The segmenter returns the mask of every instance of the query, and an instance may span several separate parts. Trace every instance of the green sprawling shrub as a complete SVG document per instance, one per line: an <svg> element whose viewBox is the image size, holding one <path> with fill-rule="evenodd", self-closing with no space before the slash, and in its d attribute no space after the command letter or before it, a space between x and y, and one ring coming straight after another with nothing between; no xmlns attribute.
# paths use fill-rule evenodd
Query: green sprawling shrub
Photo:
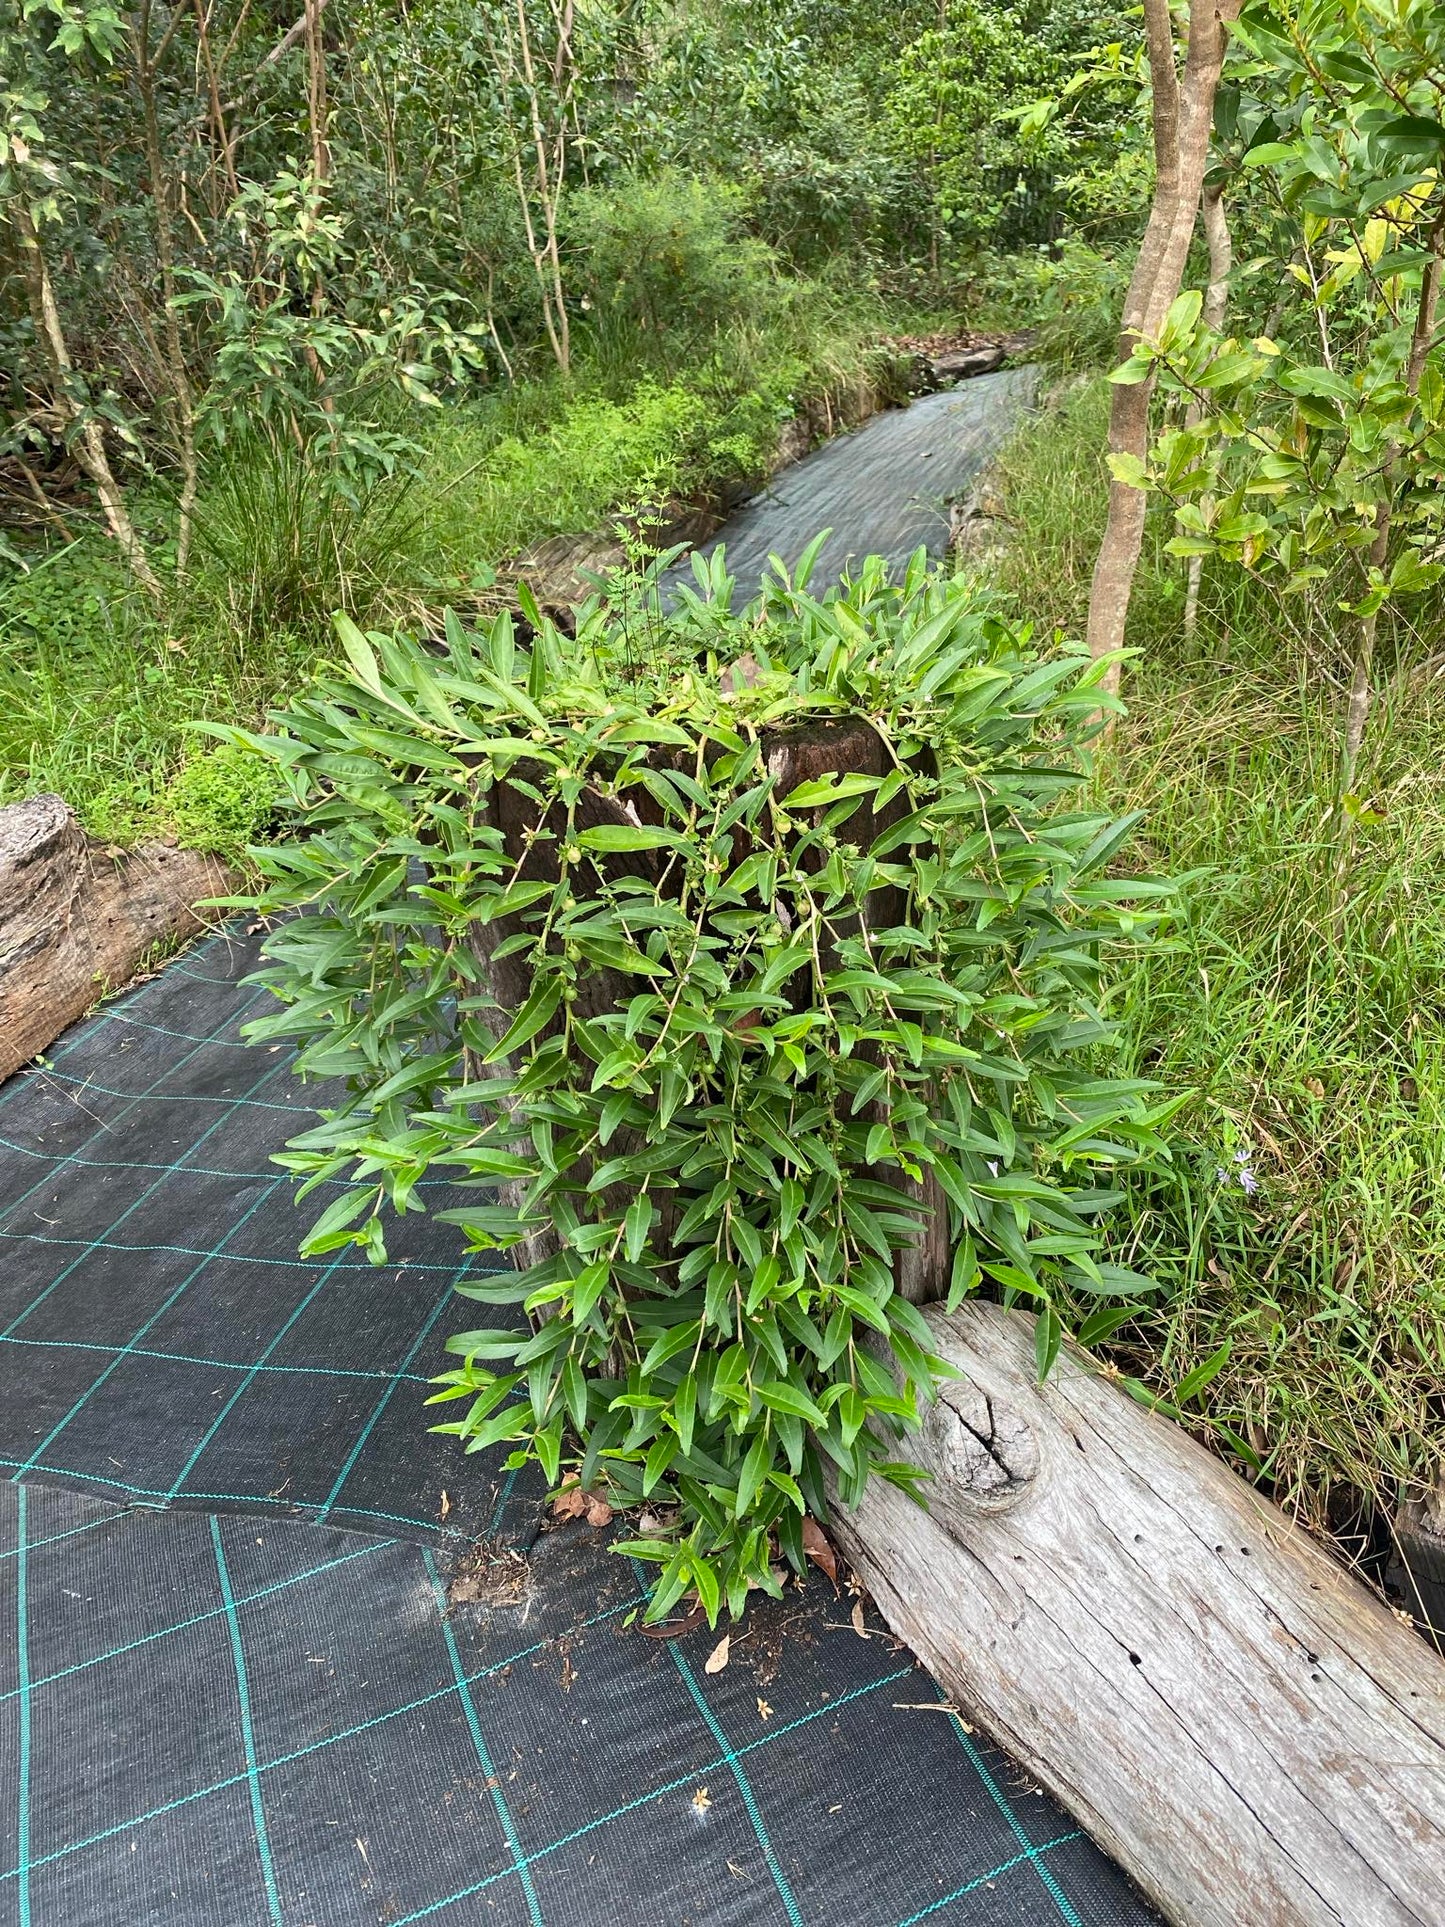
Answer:
<svg viewBox="0 0 1445 1927"><path fill-rule="evenodd" d="M283 1003L252 1035L297 1040L304 1072L346 1079L349 1093L283 1160L312 1184L352 1174L309 1235L312 1254L356 1243L382 1258L384 1209L421 1209L417 1182L430 1170L477 1187L477 1201L443 1213L482 1251L548 1232L540 1261L458 1286L508 1322L457 1333L439 1399L462 1402L451 1430L475 1450L502 1442L624 1505L647 1498L664 1523L626 1549L662 1563L653 1616L693 1589L712 1617L773 1580L772 1544L800 1564L802 1517L826 1512L829 1476L852 1503L872 1471L909 1486L920 1476L898 1449L940 1371L925 1320L895 1289L895 1257L920 1230L924 1176L936 1179L954 1247L949 1302L984 1288L1036 1306L1040 1371L1061 1342L1051 1296L1062 1284L1127 1298L1146 1282L1109 1260L1100 1220L1119 1196L1099 1174L1160 1146L1150 1088L1093 1069L1108 1031L1095 1003L1103 947L1155 924L1163 885L1108 875L1132 823L1069 810L1103 667L1073 651L1037 649L963 582L930 575L921 554L898 583L871 559L854 583L817 599L779 578L736 613L721 559L671 616L633 582L582 610L574 642L541 620L527 649L505 615L474 634L449 620L444 644L341 628L347 661L249 743L285 771L298 819L291 841L258 851L266 912L301 911L269 937L267 979ZM854 745L840 768L783 789L770 771L800 734ZM519 997L496 1006L483 954L517 973ZM1105 1331L1123 1314L1110 1304L1089 1323Z"/></svg>

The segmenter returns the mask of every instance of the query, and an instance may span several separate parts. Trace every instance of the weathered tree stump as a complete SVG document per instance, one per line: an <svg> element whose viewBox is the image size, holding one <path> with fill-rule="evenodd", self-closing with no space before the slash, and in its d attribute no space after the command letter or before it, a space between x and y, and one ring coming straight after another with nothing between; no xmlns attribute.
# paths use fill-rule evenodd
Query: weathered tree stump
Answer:
<svg viewBox="0 0 1445 1927"><path fill-rule="evenodd" d="M106 991L127 983L149 951L165 941L204 929L206 920L193 908L198 901L224 892L230 879L216 858L158 842L126 854L110 856L86 835L61 797L45 794L0 809L0 1079L29 1062Z"/></svg>
<svg viewBox="0 0 1445 1927"><path fill-rule="evenodd" d="M764 732L764 763L780 798L805 781L840 772L861 772L882 777L890 766L883 742L865 721L849 720ZM490 804L491 818L522 881L557 880L556 837L566 818L558 806L543 820L527 788L539 773L523 759L513 770L517 781L499 784ZM498 955L525 926L521 916L504 916L474 927L470 940L496 1007L481 1014L495 1036L501 1038L531 990L532 967L526 952ZM661 824L663 812L645 792L634 789L627 804L589 788L579 801L576 822L579 829L634 822ZM942 1214L942 1245L936 1216L925 1224L915 1248L898 1255L899 1288L915 1298L946 1259L947 1213ZM624 1005L635 990L635 980L598 966L580 980L575 1013L589 1018ZM600 858L610 875L632 875L660 887L665 861L655 852L626 852ZM510 1248L512 1265L523 1270L556 1254L562 1243L553 1226L543 1226ZM905 811L900 797L877 815L863 803L849 833L870 840ZM885 888L871 898L872 921L881 928L902 914L899 892ZM502 1180L497 1187L499 1202L516 1209L526 1191L525 1181ZM657 1198L662 1216L657 1236L665 1246L673 1220L672 1194L663 1189ZM636 1134L621 1126L610 1143L613 1156L638 1145ZM879 1171L912 1195L919 1195L898 1173ZM746 854L739 830L734 855L737 862ZM560 1012L541 1035L561 1029ZM849 934L845 919L834 920L838 935ZM552 834L533 842L539 825Z"/></svg>
<svg viewBox="0 0 1445 1927"><path fill-rule="evenodd" d="M1178 1927L1437 1927L1445 1917L1445 1667L1431 1649L1278 1510L1177 1426L1150 1412L1066 1350L1046 1384L1036 1383L1031 1316L972 1301L952 1314L928 1310L939 1352L963 1374L945 1390L907 1450L936 1474L926 1513L883 1480L872 1481L857 1512L836 1514L836 1534L883 1613L959 1705L1069 1808Z"/></svg>

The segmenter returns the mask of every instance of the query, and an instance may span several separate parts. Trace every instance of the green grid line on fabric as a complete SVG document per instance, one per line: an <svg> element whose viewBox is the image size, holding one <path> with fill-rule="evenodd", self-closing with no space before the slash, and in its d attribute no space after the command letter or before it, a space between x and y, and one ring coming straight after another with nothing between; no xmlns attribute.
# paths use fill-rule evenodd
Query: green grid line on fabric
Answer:
<svg viewBox="0 0 1445 1927"><path fill-rule="evenodd" d="M238 983L247 980L227 976L213 977L186 968L178 961L167 967L175 974L197 983L213 986ZM223 930L197 947L195 954L199 956L218 942L229 939Z"/></svg>
<svg viewBox="0 0 1445 1927"><path fill-rule="evenodd" d="M791 1927L803 1927L802 1917L794 1894L778 1861L753 1790L740 1760L700 1686L688 1661L675 1642L668 1641L669 1653L693 1701L717 1743L725 1749L724 1759L738 1787L753 1831ZM641 1584L645 1577L635 1559L632 1569Z"/></svg>
<svg viewBox="0 0 1445 1927"><path fill-rule="evenodd" d="M27 1690L33 1695L44 1687L225 1615L228 1609L223 1605L181 1619L45 1675L30 1678ZM235 1609L270 1598L295 1586L382 1550L393 1549L402 1542L392 1539L376 1539L363 1546L247 1593L236 1595L232 1603ZM0 1694L0 1704L20 1695L21 1687ZM53 1540L31 1541L30 1552ZM66 1538L73 1534L60 1534L53 1538ZM73 1531L89 1530L88 1525Z"/></svg>
<svg viewBox="0 0 1445 1927"><path fill-rule="evenodd" d="M186 1460L165 1496L166 1503L172 1503L184 1487L187 1479L220 1431L226 1420L254 1381L260 1369L322 1291L338 1268L339 1260L324 1269L271 1338L258 1359L247 1370L240 1383L236 1386ZM185 1288L184 1283L162 1309L166 1310ZM390 1397L394 1382L383 1396Z"/></svg>
<svg viewBox="0 0 1445 1927"><path fill-rule="evenodd" d="M317 1523L324 1523L339 1501L341 1492L373 1431L401 1380L430 1334L450 1300L454 1283L431 1311L402 1362L402 1371L386 1387L356 1439L317 1515ZM467 1267L465 1263L457 1274L458 1278L465 1274Z"/></svg>
<svg viewBox="0 0 1445 1927"><path fill-rule="evenodd" d="M47 1071L44 1075L60 1082L77 1085L93 1095L159 1103L185 1104L225 1102L229 1100L204 1093L180 1092L166 1093L150 1090L137 1094L98 1084L91 1079L70 1077L62 1073ZM299 1116L311 1117L314 1113L310 1105L268 1101L247 1097L234 1101L241 1106ZM272 1067L273 1071L289 1069L295 1060L294 1054L289 1054ZM198 1042L197 1049L206 1048L224 1040L211 1039ZM167 1066L167 1075L174 1072L177 1066Z"/></svg>
<svg viewBox="0 0 1445 1927"><path fill-rule="evenodd" d="M143 1160L91 1159L68 1156L65 1161L75 1167L113 1172L127 1170L172 1171L172 1165ZM239 1183L267 1181L274 1175L273 1171L230 1170L204 1166L186 1165L187 1174L216 1178ZM0 1135L0 1150L36 1160L59 1164L60 1155L17 1144ZM415 1191L449 1191L456 1188L452 1179L423 1179L411 1188ZM327 1187L348 1188L352 1182L348 1177L321 1179L319 1188Z"/></svg>
<svg viewBox="0 0 1445 1927"><path fill-rule="evenodd" d="M605 1826L715 1772L728 1763L725 1754L705 1763L653 1790L619 1806L526 1856L529 1867ZM912 1668L904 1668L842 1695L735 1750L739 1757L767 1747L783 1736L910 1674ZM406 1927L476 1894L512 1875L515 1870L508 1868L447 1895L414 1912L394 1919L388 1927ZM991 1876L986 1875L980 1877L978 1885ZM1015 1860L1027 1859L1022 1853Z"/></svg>
<svg viewBox="0 0 1445 1927"><path fill-rule="evenodd" d="M24 1878L30 1869L56 1862L223 1791L246 1783L248 1774L231 1774L46 1854L28 1858L0 1872L0 1882ZM307 1758L460 1692L456 1680L309 1744L257 1763L257 1774L264 1774ZM472 1685L503 1672L538 1653L553 1642L545 1638L503 1660L465 1675L466 1684ZM635 1608L641 1600L632 1598L581 1621L575 1630L584 1630ZM801 1724L830 1710L826 1705L792 1724ZM869 1691L902 1675L892 1675L861 1690ZM659 1797L671 1787L658 1789L652 1797ZM687 1784L690 1774L675 1784Z"/></svg>
<svg viewBox="0 0 1445 1927"><path fill-rule="evenodd" d="M1069 1927L1083 1927L1083 1923L1050 1870L1039 1857L1040 1853L1016 1811L999 1786L981 1753L964 1727L960 1715L949 1718L955 1736L994 1803L1019 1841L1025 1855L1033 1861L1035 1868L1058 1913ZM939 1687L940 1704L946 1703Z"/></svg>
<svg viewBox="0 0 1445 1927"><path fill-rule="evenodd" d="M452 1672L462 1700L470 1735L511 1854L527 1905L531 1927L544 1927L543 1915L522 1847L519 1834L491 1755L483 1736L474 1697L465 1674L452 1625L444 1587L430 1551L423 1551L423 1560L432 1588Z"/></svg>
<svg viewBox="0 0 1445 1927"><path fill-rule="evenodd" d="M21 1473L29 1471L86 1406L91 1398L120 1367L134 1347L175 1305L229 1239L251 1219L284 1180L277 1178L227 1231L226 1238L194 1267L103 1369L46 1436L29 1459L20 1468ZM67 1267L37 1300L37 1305L45 1299L84 1258Z"/></svg>
<svg viewBox="0 0 1445 1927"><path fill-rule="evenodd" d="M304 1266L308 1261L302 1258L276 1258L247 1253L220 1253L202 1248L170 1244L149 1244L131 1245L105 1240L90 1241L48 1238L32 1234L0 1231L0 1240L72 1248L83 1246L82 1257L87 1252L103 1250L133 1255L158 1253L205 1258L224 1255L228 1263L268 1266ZM398 1271L451 1273L455 1267L439 1262L403 1259L390 1268ZM337 1268L373 1274L379 1269L362 1260L342 1262ZM15 1322L30 1314L28 1309Z"/></svg>
<svg viewBox="0 0 1445 1927"><path fill-rule="evenodd" d="M105 1354L124 1352L133 1357L141 1357L167 1363L191 1365L215 1370L342 1378L405 1380L422 1386L432 1382L428 1375L402 1370L394 1373L382 1368L351 1368L338 1366L261 1364L131 1346L103 1345L86 1341L63 1339L32 1339L0 1334L0 1344L69 1351L87 1351Z"/></svg>
<svg viewBox="0 0 1445 1927"><path fill-rule="evenodd" d="M10 1321L0 1336L8 1336L21 1324L70 1276L85 1257L101 1249L132 1249L114 1244L112 1235L174 1176L184 1171L186 1159L225 1124L241 1100L232 1100L224 1111L200 1136L168 1172L158 1177L140 1193L98 1238L90 1240L52 1240L1 1230L0 1237L42 1244L62 1243L68 1246L81 1245L80 1255L60 1271L23 1311ZM251 1087L252 1091L260 1088L285 1067L276 1065L263 1072ZM26 1201L45 1184L42 1178L17 1200L17 1205ZM216 1256L215 1248L191 1254L202 1257ZM272 1184L273 1191L282 1180L278 1178Z"/></svg>
<svg viewBox="0 0 1445 1927"><path fill-rule="evenodd" d="M1034 1848L1011 1857L985 1873L977 1876L920 1910L895 1923L892 1927L917 1927L922 1921L933 1918L942 1911L1034 1858L1083 1837L1081 1830L1074 1829ZM392 1927L403 1927L403 1922L395 1922Z"/></svg>
<svg viewBox="0 0 1445 1927"><path fill-rule="evenodd" d="M219 1048L236 1049L251 1051L256 1047L243 1038L229 1038L222 1036L211 1039L199 1037L195 1034L130 1016L122 1011L117 1011L110 1020L115 1027L121 1029L131 1029L176 1041L193 1043L208 1042Z"/></svg>
<svg viewBox="0 0 1445 1927"><path fill-rule="evenodd" d="M253 1824L271 1927L283 1927L282 1916L257 1761L248 1676L239 1624L218 1520L213 1514L209 1521L212 1542L235 1670L240 1725Z"/></svg>
<svg viewBox="0 0 1445 1927"><path fill-rule="evenodd" d="M27 1496L22 1488L17 1498L16 1638L19 1709L17 1759L17 1829L18 1917L19 1927L30 1927L30 1891L31 1697L28 1608L29 1561Z"/></svg>
<svg viewBox="0 0 1445 1927"><path fill-rule="evenodd" d="M221 1491L190 1491L177 1495L177 1502L195 1503L203 1501L251 1507L270 1505L277 1507L283 1516L315 1521L314 1516L320 1509L321 1501L301 1502L270 1494ZM37 1463L28 1470L38 1479L43 1475L112 1487L139 1501L166 1501L168 1494L160 1488L147 1488L86 1470ZM448 1526L438 1521L349 1503L335 1509L349 1516L374 1518L455 1539L468 1539L472 1536L465 1528ZM0 1456L0 1465L18 1469L20 1461ZM28 1482L15 1473L7 1482L18 1487ZM160 1504L143 1508L161 1510Z"/></svg>
<svg viewBox="0 0 1445 1927"><path fill-rule="evenodd" d="M675 1643L667 1642L672 1659L713 1737L725 1750L724 1759L738 1787L753 1831L791 1927L803 1927L802 1915L795 1896L777 1858L754 1791L737 1753L707 1700L690 1665Z"/></svg>
<svg viewBox="0 0 1445 1927"><path fill-rule="evenodd" d="M111 1518L123 1516L128 1508L118 1507L105 1516L89 1520L78 1526L72 1527L37 1540L29 1541L28 1550L33 1551L45 1546L75 1537L91 1531L108 1522ZM18 1547L0 1550L0 1559L19 1559L21 1549ZM10 1481L16 1485L18 1493L24 1491L19 1481Z"/></svg>

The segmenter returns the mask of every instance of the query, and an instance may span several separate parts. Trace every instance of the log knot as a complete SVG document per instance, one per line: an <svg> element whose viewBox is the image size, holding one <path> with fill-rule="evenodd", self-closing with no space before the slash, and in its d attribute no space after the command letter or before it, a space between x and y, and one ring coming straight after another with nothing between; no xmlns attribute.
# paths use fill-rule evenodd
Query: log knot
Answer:
<svg viewBox="0 0 1445 1927"><path fill-rule="evenodd" d="M947 1526L953 1508L963 1515L1008 1511L1036 1487L1041 1465L1038 1443L1032 1427L1018 1411L966 1377L947 1382L923 1422L924 1461L936 1476L929 1507Z"/></svg>

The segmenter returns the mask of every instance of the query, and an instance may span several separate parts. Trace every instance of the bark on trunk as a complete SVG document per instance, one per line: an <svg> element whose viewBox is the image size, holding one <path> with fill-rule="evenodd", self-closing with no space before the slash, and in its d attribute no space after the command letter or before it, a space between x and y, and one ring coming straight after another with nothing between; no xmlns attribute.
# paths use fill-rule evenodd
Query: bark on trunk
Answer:
<svg viewBox="0 0 1445 1927"><path fill-rule="evenodd" d="M201 931L207 920L193 908L199 900L223 893L230 881L222 865L210 856L157 843L112 859L85 835L61 797L44 795L0 809L0 1080L30 1061L104 993L128 982L147 953L163 941Z"/></svg>
<svg viewBox="0 0 1445 1927"><path fill-rule="evenodd" d="M158 607L163 601L163 591L129 515L127 504L110 464L100 421L93 413L80 414L72 394L74 368L37 226L22 199L10 203L24 261L32 322L48 359L55 409L66 427L75 431L75 455L95 487L108 526L138 583Z"/></svg>
<svg viewBox="0 0 1445 1927"><path fill-rule="evenodd" d="M855 1512L836 1515L836 1534L889 1622L965 1711L1060 1799L1180 1927L1438 1927L1445 1890L1445 1668L1433 1652L1276 1509L1186 1435L1066 1352L1045 1385L1036 1384L1031 1316L972 1301L954 1314L927 1311L939 1351L963 1372L943 1393L908 1450L937 1473L928 1513L879 1479Z"/></svg>
<svg viewBox="0 0 1445 1927"><path fill-rule="evenodd" d="M1203 188L1201 213L1209 251L1210 277L1202 308L1204 325L1217 334L1222 332L1227 309L1229 277L1233 266L1232 242L1223 200L1223 183L1216 183ZM1202 574L1203 555L1189 556L1183 625L1186 638L1192 643L1196 631ZM1186 412L1186 423L1192 425L1200 419L1200 405L1192 401ZM1212 498L1206 497L1202 506L1208 512Z"/></svg>
<svg viewBox="0 0 1445 1927"><path fill-rule="evenodd" d="M1241 0L1190 0L1187 51L1182 83L1175 76L1172 17L1166 0L1146 0L1145 14L1152 81L1156 160L1156 185L1148 223L1125 301L1119 359L1126 360L1139 337L1156 338L1179 291L1208 162L1214 98L1223 64L1227 24L1237 16ZM1088 644L1095 659L1120 650L1147 517L1144 491L1115 480L1110 483L1108 517L1095 566L1089 607ZM1113 388L1108 451L1147 459L1153 380ZM1117 690L1120 670L1115 662L1104 682L1110 694Z"/></svg>
<svg viewBox="0 0 1445 1927"><path fill-rule="evenodd" d="M183 581L187 571L199 480L193 400L177 308L169 175L164 157L156 101L156 76L183 14L177 7L154 55L150 47L151 9L148 0L140 9L133 28L132 43L141 102L147 169L155 220L156 255L160 281L165 370L172 388L171 403L182 482L178 505L176 576Z"/></svg>

